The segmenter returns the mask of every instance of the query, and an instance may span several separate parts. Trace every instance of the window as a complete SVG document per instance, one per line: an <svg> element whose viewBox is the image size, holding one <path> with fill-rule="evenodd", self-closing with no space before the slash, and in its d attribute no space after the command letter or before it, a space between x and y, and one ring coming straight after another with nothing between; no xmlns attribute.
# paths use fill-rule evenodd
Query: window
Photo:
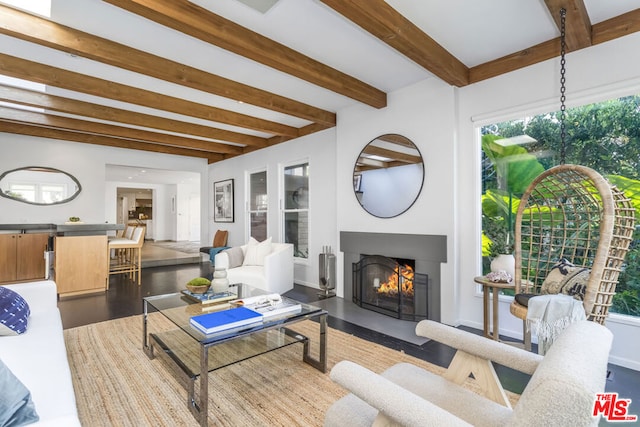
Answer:
<svg viewBox="0 0 640 427"><path fill-rule="evenodd" d="M484 274L489 271L489 258L501 251L511 250L514 221L517 204L527 186L541 172L560 163L560 146L559 111L488 125L481 128L482 148L482 211L483 245L482 249ZM585 165L597 171L624 191L636 208L636 219L640 211L640 96L629 96L598 103L567 109L566 126L566 163ZM636 227L634 239L626 259L626 266L620 276L611 311L640 317L640 227Z"/></svg>
<svg viewBox="0 0 640 427"><path fill-rule="evenodd" d="M282 228L284 235L283 242L294 244L294 257L307 259L309 255L309 164L308 163L297 164L284 167L283 172L283 189L284 201L282 207L282 215L283 221Z"/></svg>
<svg viewBox="0 0 640 427"><path fill-rule="evenodd" d="M260 172L251 173L249 177L248 205L249 211L249 222L248 227L249 231L249 235L259 241L263 241L267 239L268 196L267 193L267 171L258 171Z"/></svg>

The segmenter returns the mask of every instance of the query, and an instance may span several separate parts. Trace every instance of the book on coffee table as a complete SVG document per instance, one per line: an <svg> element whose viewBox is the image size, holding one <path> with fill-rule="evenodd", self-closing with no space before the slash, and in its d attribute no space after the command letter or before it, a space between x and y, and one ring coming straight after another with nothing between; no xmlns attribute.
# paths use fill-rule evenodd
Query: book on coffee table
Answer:
<svg viewBox="0 0 640 427"><path fill-rule="evenodd" d="M210 288L207 292L199 294L198 293L194 293L188 290L181 290L182 294L190 300L195 302L199 302L203 304L215 304L232 300L237 298L237 294L230 291L218 292L213 292Z"/></svg>
<svg viewBox="0 0 640 427"><path fill-rule="evenodd" d="M301 304L292 300L284 299L278 294L267 294L258 296L245 298L232 301L232 304L237 304L258 312L262 314L265 319L278 316L283 314L301 312L302 308Z"/></svg>
<svg viewBox="0 0 640 427"><path fill-rule="evenodd" d="M257 325L263 323L263 318L262 314L245 307L235 307L230 309L194 316L190 318L190 324L206 335L241 327L249 328Z"/></svg>

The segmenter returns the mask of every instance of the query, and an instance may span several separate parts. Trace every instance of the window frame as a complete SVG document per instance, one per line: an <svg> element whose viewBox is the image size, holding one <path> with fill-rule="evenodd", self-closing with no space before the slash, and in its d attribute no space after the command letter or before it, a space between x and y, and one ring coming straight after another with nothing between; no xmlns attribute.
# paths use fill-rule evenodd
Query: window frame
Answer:
<svg viewBox="0 0 640 427"><path fill-rule="evenodd" d="M299 257L294 253L294 262L298 264L310 265L311 247L311 223L310 219L311 215L311 176L310 172L311 166L311 162L309 158L305 158L279 164L278 166L279 188L279 236L282 242L286 244L286 232L285 219L287 213L298 212L307 212L307 228L306 232L307 248L307 257ZM286 185L285 172L287 169L296 166L306 166L307 190L307 208L287 209L285 204L286 192Z"/></svg>
<svg viewBox="0 0 640 427"><path fill-rule="evenodd" d="M251 221L252 217L252 213L264 213L265 217L265 224L266 234L265 239L269 237L269 188L268 169L266 166L262 168L258 168L250 171L245 171L245 228L245 241L248 241L252 236L252 225ZM252 195L251 190L251 178L254 174L264 173L266 181L265 186L265 192L267 199L264 210L251 210L251 199Z"/></svg>
<svg viewBox="0 0 640 427"><path fill-rule="evenodd" d="M475 207L478 235L482 234L484 227L482 220L482 205L481 200L483 191L482 186L482 167L481 163L482 155L482 128L497 123L512 122L528 117L532 117L557 111L556 104L550 101L532 105L520 106L516 108L504 110L499 113L490 113L472 117L474 148L476 159L474 176L476 191L474 196L476 200ZM580 95L575 96L576 101L567 105L567 109L578 108L631 96L640 96L640 81L635 85L622 87L609 87L596 94ZM640 316L609 311L609 320L617 323L640 327ZM479 260L477 270L481 270L483 256L481 239L478 239L479 243L475 247L476 260ZM499 297L500 301L512 301L514 297L510 295L505 295L501 293ZM481 295L481 286L475 286L475 296Z"/></svg>

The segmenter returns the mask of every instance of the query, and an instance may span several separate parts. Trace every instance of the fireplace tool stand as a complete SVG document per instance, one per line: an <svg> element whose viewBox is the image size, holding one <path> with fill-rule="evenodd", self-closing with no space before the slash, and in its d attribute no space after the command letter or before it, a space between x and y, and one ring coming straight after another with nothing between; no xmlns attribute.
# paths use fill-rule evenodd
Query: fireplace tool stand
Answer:
<svg viewBox="0 0 640 427"><path fill-rule="evenodd" d="M324 299L336 296L334 291L335 287L336 269L336 257L332 252L330 246L323 246L322 253L319 254L319 284L323 292L317 294L320 299Z"/></svg>

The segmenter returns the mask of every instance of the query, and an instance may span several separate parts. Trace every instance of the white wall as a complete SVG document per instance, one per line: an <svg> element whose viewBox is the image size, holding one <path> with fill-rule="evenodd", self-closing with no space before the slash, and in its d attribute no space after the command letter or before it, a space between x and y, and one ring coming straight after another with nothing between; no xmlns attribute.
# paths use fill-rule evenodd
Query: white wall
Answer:
<svg viewBox="0 0 640 427"><path fill-rule="evenodd" d="M208 241L212 241L215 231L220 229L229 231L228 244L234 246L246 243L249 237L246 230L246 173L266 169L269 199L268 234L275 241L281 241L280 216L279 210L280 202L278 198L280 182L279 171L282 165L297 161L309 161L309 204L310 214L309 259L295 264L294 277L296 283L318 288L318 256L324 246L337 247L336 228L336 146L335 128L323 131L236 158L214 163L209 166L209 179L207 187L208 213L207 217L209 232ZM213 218L213 182L234 179L234 223L216 223Z"/></svg>
<svg viewBox="0 0 640 427"><path fill-rule="evenodd" d="M476 139L475 128L479 125L516 118L529 114L559 110L559 59L555 59L463 88L459 89L458 131L460 136L456 165L459 184L456 189L459 207L457 227L459 233L458 244L460 251L458 266L460 296L457 301L459 305L459 323L478 328L482 328L482 314L481 297L473 283L473 277L481 273L479 252L481 231L480 218L479 145ZM640 57L636 54L640 43L640 34L637 33L617 40L572 53L567 55L567 103L568 107L614 98L620 96L640 93ZM636 319L612 314L606 324L615 334L611 362L639 370L640 366L640 342L638 338L640 323ZM522 322L509 313L509 297L501 301L500 314L500 334L516 337L522 337Z"/></svg>
<svg viewBox="0 0 640 427"><path fill-rule="evenodd" d="M337 218L336 241L340 231L443 235L447 236L447 263L442 265L441 273L442 291L442 320L447 323L454 323L457 319L457 312L454 263L455 210L455 167L454 163L455 143L455 90L437 79L429 79L392 93L388 94L388 107L379 110L360 105L340 111L338 116L337 137ZM425 177L422 191L415 203L408 211L394 218L382 219L369 214L359 205L353 190L353 167L361 151L367 143L379 136L388 133L404 135L416 145L424 159ZM338 253L338 295L343 295L343 257Z"/></svg>
<svg viewBox="0 0 640 427"><path fill-rule="evenodd" d="M106 165L110 164L193 172L200 173L200 182L207 183L207 161L202 159L146 152L55 140L19 135L0 133L0 147L5 155L0 157L0 172L27 166L46 166L56 168L73 175L82 185L82 190L78 197L68 203L50 206L35 206L0 197L0 223L63 223L71 216L79 216L84 223L116 223L116 183L106 184ZM207 238L208 224L200 222L202 238ZM158 230L171 226L169 216L165 215L165 225L160 224ZM199 191L202 201L208 197L203 185ZM157 197L163 197L159 186ZM169 198L164 202L169 209ZM154 200L154 206L162 204ZM167 196L171 195L171 190L167 190ZM171 234L175 237L175 229Z"/></svg>

